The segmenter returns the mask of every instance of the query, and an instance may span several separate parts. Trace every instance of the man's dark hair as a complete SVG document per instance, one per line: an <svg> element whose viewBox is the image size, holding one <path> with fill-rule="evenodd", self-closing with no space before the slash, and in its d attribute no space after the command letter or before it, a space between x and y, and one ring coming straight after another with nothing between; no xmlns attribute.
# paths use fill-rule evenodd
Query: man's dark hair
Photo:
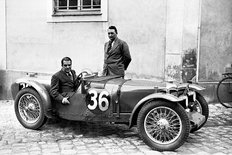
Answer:
<svg viewBox="0 0 232 155"><path fill-rule="evenodd" d="M61 64L63 67L63 62L66 61L71 61L72 64L72 62L71 58L67 57L65 57L61 60Z"/></svg>
<svg viewBox="0 0 232 155"><path fill-rule="evenodd" d="M109 26L108 30L109 29L114 29L116 33L117 34L118 34L117 29L115 26Z"/></svg>

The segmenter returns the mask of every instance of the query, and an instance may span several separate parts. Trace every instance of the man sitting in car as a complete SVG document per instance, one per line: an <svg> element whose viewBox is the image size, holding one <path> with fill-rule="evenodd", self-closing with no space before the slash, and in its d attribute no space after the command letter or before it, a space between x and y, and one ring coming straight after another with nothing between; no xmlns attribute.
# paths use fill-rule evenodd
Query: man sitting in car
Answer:
<svg viewBox="0 0 232 155"><path fill-rule="evenodd" d="M81 78L77 77L75 70L71 70L72 62L71 58L67 57L64 57L61 61L61 66L62 66L61 70L54 74L51 79L51 83L50 94L53 98L53 99L58 101L62 103L63 104L70 104L69 97L71 97L75 92L78 88L80 84L80 79Z"/></svg>

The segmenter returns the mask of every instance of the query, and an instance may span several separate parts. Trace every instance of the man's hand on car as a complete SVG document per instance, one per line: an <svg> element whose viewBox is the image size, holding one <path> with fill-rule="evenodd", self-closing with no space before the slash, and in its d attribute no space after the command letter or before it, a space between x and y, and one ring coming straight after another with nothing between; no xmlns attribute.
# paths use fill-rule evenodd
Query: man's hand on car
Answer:
<svg viewBox="0 0 232 155"><path fill-rule="evenodd" d="M62 101L62 104L70 104L69 100L68 102L68 97L64 97Z"/></svg>

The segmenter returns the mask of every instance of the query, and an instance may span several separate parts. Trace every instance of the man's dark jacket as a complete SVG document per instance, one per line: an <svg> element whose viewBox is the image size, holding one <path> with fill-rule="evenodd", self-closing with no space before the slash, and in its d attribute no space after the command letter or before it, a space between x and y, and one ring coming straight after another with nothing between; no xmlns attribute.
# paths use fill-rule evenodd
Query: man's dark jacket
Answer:
<svg viewBox="0 0 232 155"><path fill-rule="evenodd" d="M109 52L107 52L108 46L109 46L109 42L105 43L104 50L104 62L103 71L103 75L120 75L124 76L125 72L125 71L129 65L130 61L131 63L131 58L129 48L126 42L117 38L115 38L113 45L113 46Z"/></svg>
<svg viewBox="0 0 232 155"><path fill-rule="evenodd" d="M59 71L53 75L51 79L51 83L50 94L53 98L54 99L60 102L62 102L63 98L66 97L71 97L78 88L80 84L79 79L78 80L76 74L74 70L71 70L72 76L73 76L73 80L62 70L61 70Z"/></svg>

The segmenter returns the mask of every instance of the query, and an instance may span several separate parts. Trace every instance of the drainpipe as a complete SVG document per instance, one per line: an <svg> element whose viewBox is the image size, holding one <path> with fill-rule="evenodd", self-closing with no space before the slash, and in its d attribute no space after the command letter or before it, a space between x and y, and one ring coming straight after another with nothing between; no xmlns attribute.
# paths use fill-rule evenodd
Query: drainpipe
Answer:
<svg viewBox="0 0 232 155"><path fill-rule="evenodd" d="M202 0L199 0L199 10L198 23L198 27L197 42L197 63L196 78L196 82L199 82L199 69L200 59L199 61L200 57L200 41L201 37L200 39L201 32L200 34L201 30L201 20L202 6Z"/></svg>

